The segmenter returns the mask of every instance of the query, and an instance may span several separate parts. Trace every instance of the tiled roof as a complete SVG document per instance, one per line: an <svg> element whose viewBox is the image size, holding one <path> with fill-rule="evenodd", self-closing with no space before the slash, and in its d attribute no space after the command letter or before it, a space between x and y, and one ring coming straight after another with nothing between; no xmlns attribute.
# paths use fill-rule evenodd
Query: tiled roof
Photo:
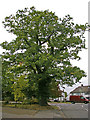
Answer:
<svg viewBox="0 0 90 120"><path fill-rule="evenodd" d="M82 92L85 93L89 92L90 94L90 86L80 86L78 87L69 93L78 93Z"/></svg>

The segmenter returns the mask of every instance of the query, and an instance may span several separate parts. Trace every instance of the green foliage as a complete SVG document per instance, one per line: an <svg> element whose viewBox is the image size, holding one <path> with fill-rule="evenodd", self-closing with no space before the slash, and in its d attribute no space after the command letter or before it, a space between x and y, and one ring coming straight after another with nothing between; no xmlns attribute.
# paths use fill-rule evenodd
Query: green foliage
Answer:
<svg viewBox="0 0 90 120"><path fill-rule="evenodd" d="M19 99L24 97L24 95L28 97L35 96L38 98L39 102L42 105L46 105L47 101L49 97L50 83L51 83L53 79L54 81L58 80L60 81L60 85L62 85L66 84L71 86L80 80L81 78L86 76L84 71L77 67L73 67L70 61L72 59L80 60L80 58L78 54L84 47L85 50L85 42L84 33L88 27L87 24L83 25L74 24L72 18L69 14L62 19L55 15L56 14L47 10L43 11L38 11L33 7L29 9L27 7L23 10L18 10L15 15L11 15L5 18L3 22L4 26L8 32L13 33L17 37L9 43L6 41L1 44L2 48L6 50L2 55L2 62L3 70L2 74L3 78L3 94L5 93L5 89L9 88L10 93L13 93L15 97L15 100ZM22 75L25 75L25 78L27 82L26 83L24 79L18 78ZM18 79L14 87L14 84L12 80L17 80L17 77ZM21 93L22 89L23 87L23 93L22 91ZM29 95L29 91L30 93L32 95Z"/></svg>
<svg viewBox="0 0 90 120"><path fill-rule="evenodd" d="M65 99L67 96L67 92L65 92Z"/></svg>
<svg viewBox="0 0 90 120"><path fill-rule="evenodd" d="M53 80L50 84L50 97L53 98L57 98L61 96L60 88L58 87L59 83L54 81Z"/></svg>
<svg viewBox="0 0 90 120"><path fill-rule="evenodd" d="M17 78L19 79L16 80L11 80L15 82L14 83L11 88L13 89L13 92L12 92L14 95L14 100L17 101L23 101L23 100L25 96L22 90L24 90L22 89L28 86L28 81L25 81L25 75L23 75Z"/></svg>

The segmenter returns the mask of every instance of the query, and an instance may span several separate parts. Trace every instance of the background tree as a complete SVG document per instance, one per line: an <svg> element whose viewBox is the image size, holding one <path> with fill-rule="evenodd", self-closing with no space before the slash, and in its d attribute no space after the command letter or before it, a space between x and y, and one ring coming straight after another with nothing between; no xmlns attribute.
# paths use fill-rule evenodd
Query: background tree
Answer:
<svg viewBox="0 0 90 120"><path fill-rule="evenodd" d="M9 67L10 62L9 61L5 61L5 56L2 57L3 58L4 57L4 61L2 61L2 69L3 67L2 72L2 100L4 100L8 102L10 100L14 100L14 95L12 94L13 90L11 87L12 87L13 83L13 81L11 81L11 77L13 79L15 78L13 76L15 75L11 72L10 72L8 67Z"/></svg>
<svg viewBox="0 0 90 120"><path fill-rule="evenodd" d="M43 11L38 11L33 7L29 9L27 7L23 10L18 10L15 15L11 15L5 18L5 21L3 21L4 26L8 32L12 33L17 36L16 37L15 39L8 43L7 41L3 42L1 45L6 51L6 52L2 54L3 60L3 64L7 64L7 69L3 68L5 70L6 74L8 69L10 74L12 73L14 78L15 78L19 75L26 74L28 75L26 79L27 80L29 80L28 84L31 84L30 81L33 81L37 89L37 96L40 105L47 105L47 101L50 95L49 94L50 84L52 80L60 80L60 85L62 85L66 84L71 86L80 80L81 78L86 76L84 71L77 67L73 67L70 61L72 59L80 60L80 58L78 55L79 51L81 51L84 47L85 49L85 42L84 33L87 27L87 25L82 25L74 24L70 15L67 15L63 18L62 19L55 15L56 14L47 10ZM4 71L3 73L3 79L4 77ZM20 65L20 67L16 66Z"/></svg>
<svg viewBox="0 0 90 120"><path fill-rule="evenodd" d="M62 95L62 91L61 91L59 86L59 82L55 81L52 81L50 84L50 96L52 99L61 97Z"/></svg>

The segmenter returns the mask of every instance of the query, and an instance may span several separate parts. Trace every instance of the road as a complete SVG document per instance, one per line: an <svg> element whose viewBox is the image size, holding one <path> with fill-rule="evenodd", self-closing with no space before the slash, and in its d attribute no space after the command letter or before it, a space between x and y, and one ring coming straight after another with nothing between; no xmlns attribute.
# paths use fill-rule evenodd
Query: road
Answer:
<svg viewBox="0 0 90 120"><path fill-rule="evenodd" d="M58 106L63 113L65 118L88 118L88 104L78 103L73 104L69 104L65 103L67 104L63 103L59 103L55 104L52 104ZM89 103L89 105L90 105L90 104Z"/></svg>

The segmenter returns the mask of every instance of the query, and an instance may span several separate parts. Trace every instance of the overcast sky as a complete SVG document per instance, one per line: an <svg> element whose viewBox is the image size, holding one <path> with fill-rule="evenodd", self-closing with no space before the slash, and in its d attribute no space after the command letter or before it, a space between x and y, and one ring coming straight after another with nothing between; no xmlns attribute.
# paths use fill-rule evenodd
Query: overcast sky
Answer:
<svg viewBox="0 0 90 120"><path fill-rule="evenodd" d="M26 7L31 8L29 7L36 6L34 7L38 10L44 10L49 9L49 11L51 11L55 12L57 16L62 18L63 17L68 14L72 17L73 17L74 21L74 23L80 24L84 24L88 22L88 4L89 0L2 0L0 3L0 33L1 33L0 36L0 43L4 42L5 41L11 41L15 36L12 34L7 32L3 26L2 22L6 16L8 16L12 14L15 14L18 9L24 9ZM81 58L83 59L79 61L80 62L74 61L71 63L74 65L76 65L86 72L87 76L88 74L88 50L83 50L80 54ZM69 92L71 91L79 85L81 84L79 83L77 84L72 87L66 87L66 91ZM88 77L84 78L82 78L81 81L84 85L87 85L88 83ZM86 39L86 47L88 47L88 34L86 31L85 35ZM0 47L0 54L1 54L3 50Z"/></svg>

